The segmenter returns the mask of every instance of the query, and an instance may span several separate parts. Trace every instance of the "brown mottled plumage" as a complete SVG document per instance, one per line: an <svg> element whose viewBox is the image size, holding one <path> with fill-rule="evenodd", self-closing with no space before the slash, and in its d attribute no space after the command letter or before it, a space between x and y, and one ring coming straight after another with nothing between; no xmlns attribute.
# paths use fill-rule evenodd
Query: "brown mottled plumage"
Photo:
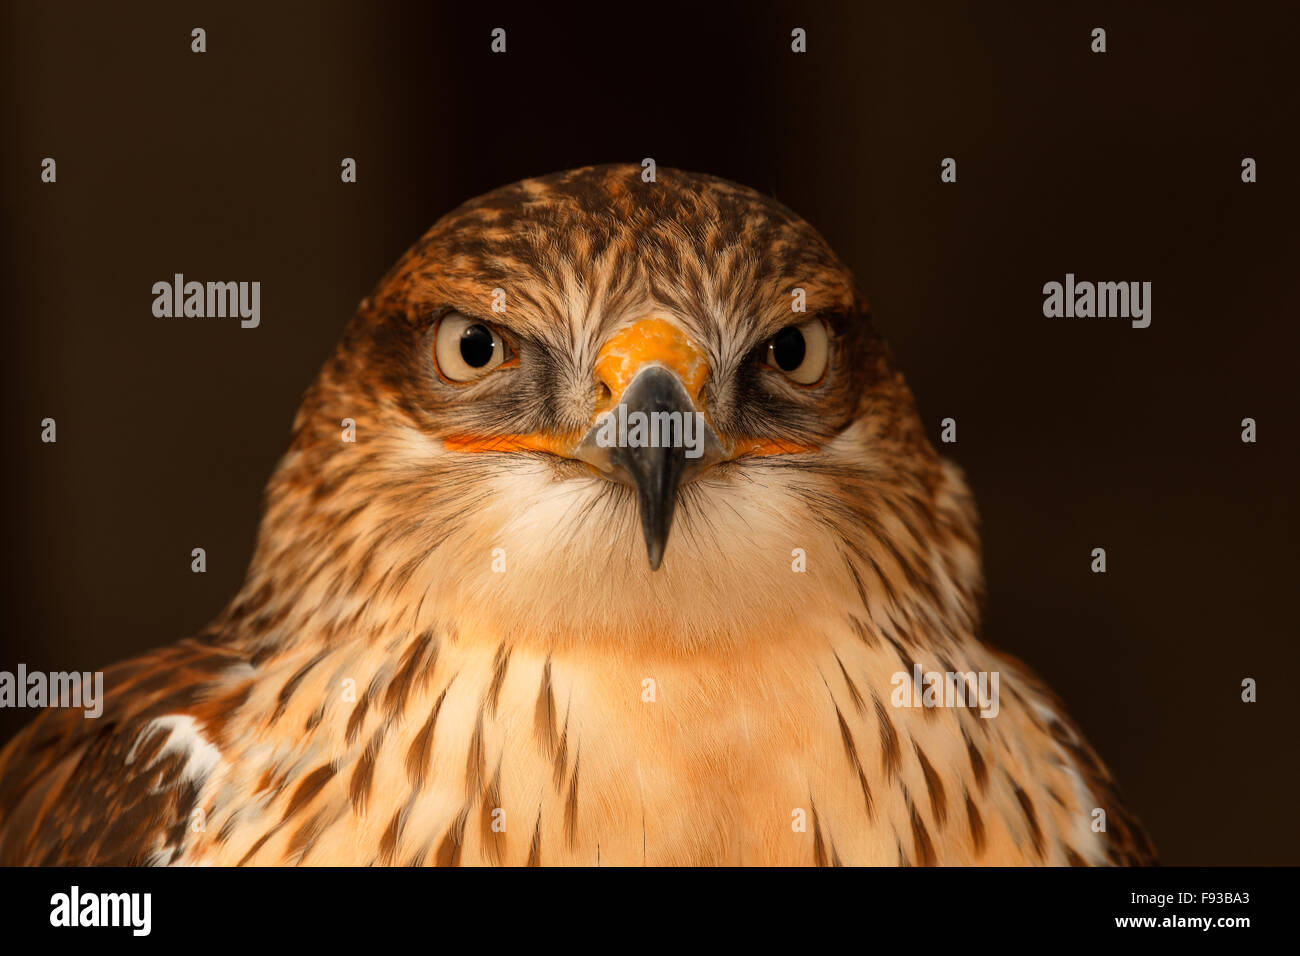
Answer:
<svg viewBox="0 0 1300 956"><path fill-rule="evenodd" d="M1150 862L1151 845L1120 803L1110 776L1053 697L1025 668L977 639L981 579L974 505L960 475L927 444L911 398L844 267L812 228L777 202L711 177L664 170L648 184L635 166L589 168L508 186L464 205L439 221L365 301L300 408L290 448L271 480L255 556L241 592L201 636L109 670L103 718L47 710L0 753L0 863L435 864L1070 864ZM671 537L658 571L648 567L636 489L589 464L572 442L616 396L601 368L615 335L630 328L666 355L688 354L708 375L690 390L724 451L677 487ZM895 707L891 675L924 670L1000 673L1000 713L985 720L974 707ZM518 358L466 384L447 380L434 347L439 322L451 310L499 330ZM829 331L829 364L820 380L799 385L762 360L778 330L811 319ZM791 315L792 289L806 290L807 314ZM356 421L356 442L341 441L343 418ZM1106 811L1107 831L1092 832L1094 807Z"/></svg>

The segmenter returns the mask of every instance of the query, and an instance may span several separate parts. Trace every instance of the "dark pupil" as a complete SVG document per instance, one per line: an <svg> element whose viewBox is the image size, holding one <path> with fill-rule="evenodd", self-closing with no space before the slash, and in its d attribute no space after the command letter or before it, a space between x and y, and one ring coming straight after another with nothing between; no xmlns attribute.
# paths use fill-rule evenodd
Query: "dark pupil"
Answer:
<svg viewBox="0 0 1300 956"><path fill-rule="evenodd" d="M804 337L800 329L794 326L790 326L781 330L773 339L773 356L779 368L787 372L797 370L803 362L806 352L806 347Z"/></svg>
<svg viewBox="0 0 1300 956"><path fill-rule="evenodd" d="M466 328L460 341L460 348L462 357L469 367L482 368L491 360L493 353L493 337L491 331L485 326L481 324L475 324Z"/></svg>

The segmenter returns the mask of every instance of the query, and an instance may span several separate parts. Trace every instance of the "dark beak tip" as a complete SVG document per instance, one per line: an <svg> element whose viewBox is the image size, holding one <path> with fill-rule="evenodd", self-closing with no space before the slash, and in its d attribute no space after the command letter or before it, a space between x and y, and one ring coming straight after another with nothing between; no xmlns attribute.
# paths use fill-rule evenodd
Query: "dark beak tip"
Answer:
<svg viewBox="0 0 1300 956"><path fill-rule="evenodd" d="M670 445L656 444L614 448L610 454L610 461L635 484L649 567L652 572L660 570L673 521L677 490L687 469L685 449L677 443L681 436ZM649 416L658 413L696 414L694 405L678 379L668 371L655 367L639 374L624 394L622 401L633 411L639 411Z"/></svg>
<svg viewBox="0 0 1300 956"><path fill-rule="evenodd" d="M652 545L647 544L646 549L646 558L650 558L650 571L658 571L663 565L663 546L656 548Z"/></svg>

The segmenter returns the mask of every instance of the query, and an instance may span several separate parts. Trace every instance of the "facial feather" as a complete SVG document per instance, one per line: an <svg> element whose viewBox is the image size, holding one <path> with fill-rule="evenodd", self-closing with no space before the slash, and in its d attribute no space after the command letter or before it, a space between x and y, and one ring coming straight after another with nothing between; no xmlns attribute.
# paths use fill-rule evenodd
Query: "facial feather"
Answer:
<svg viewBox="0 0 1300 956"><path fill-rule="evenodd" d="M457 596L454 610L510 632L526 621L535 640L630 640L634 634L687 645L780 629L811 607L839 614L846 596L873 590L906 594L904 574L925 577L970 565L946 554L975 539L970 514L951 510L940 524L935 497L946 477L923 435L907 392L846 270L813 229L779 204L715 179L665 171L659 184L642 184L629 167L604 167L511 186L474 201L447 216L395 267L349 327L336 354L304 402L291 449L268 491L268 510L244 598L266 589L321 618L407 613L427 595ZM544 454L459 454L441 446L447 434L566 433L590 425L598 392L592 369L599 347L615 330L642 314L663 314L700 342L712 371L701 396L713 424L723 436L814 444L820 451L783 460L744 456L722 464L682 489L664 570L650 574L639 547L635 496L577 463ZM520 354L519 366L458 388L439 381L432 366L432 328L449 309L498 323ZM805 289L809 314L825 316L831 335L830 369L820 387L805 390L760 367L756 353L773 332L804 317L790 311L792 288ZM933 585L969 604L979 583L965 578ZM341 443L335 424L346 416L359 422L357 444ZM819 566L816 575L790 573L796 548ZM488 306L494 289L505 290L506 311L496 315ZM872 536L897 527L898 543L886 550ZM284 620L275 637L304 630L301 620ZM506 572L492 571L494 549L503 549Z"/></svg>

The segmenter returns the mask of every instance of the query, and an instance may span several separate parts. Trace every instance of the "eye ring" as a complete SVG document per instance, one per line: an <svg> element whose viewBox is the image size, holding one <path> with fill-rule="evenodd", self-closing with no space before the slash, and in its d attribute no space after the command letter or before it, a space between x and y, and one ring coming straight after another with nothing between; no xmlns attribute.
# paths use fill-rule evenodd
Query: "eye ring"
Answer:
<svg viewBox="0 0 1300 956"><path fill-rule="evenodd" d="M440 318L435 332L434 357L436 370L443 379L455 384L465 384L481 378L492 371L514 361L516 356L507 338L493 325L451 310Z"/></svg>
<svg viewBox="0 0 1300 956"><path fill-rule="evenodd" d="M818 384L825 376L829 363L829 336L824 322L819 319L812 319L798 325L786 326L768 340L762 356L762 365L780 372L793 382L806 387Z"/></svg>

